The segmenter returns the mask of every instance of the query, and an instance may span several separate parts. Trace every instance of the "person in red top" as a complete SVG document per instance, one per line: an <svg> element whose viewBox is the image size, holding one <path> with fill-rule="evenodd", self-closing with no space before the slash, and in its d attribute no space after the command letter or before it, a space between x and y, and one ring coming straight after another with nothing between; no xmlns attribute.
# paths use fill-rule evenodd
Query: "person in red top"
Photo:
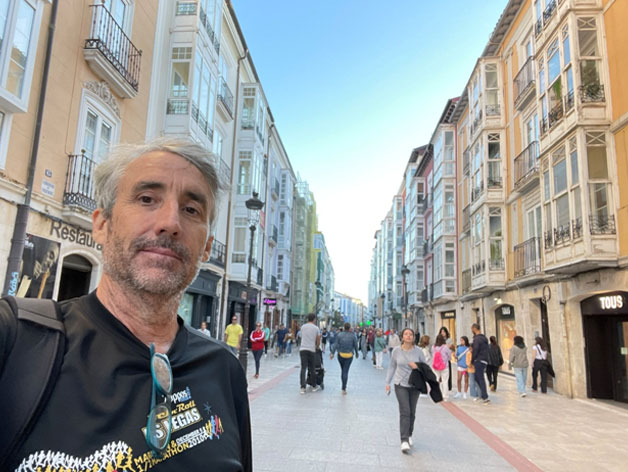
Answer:
<svg viewBox="0 0 628 472"><path fill-rule="evenodd" d="M262 355L264 351L264 344L265 334L262 328L262 324L258 322L256 325L256 329L251 333L250 337L253 355L255 360L255 364L256 372L254 377L257 379L259 376L260 360Z"/></svg>

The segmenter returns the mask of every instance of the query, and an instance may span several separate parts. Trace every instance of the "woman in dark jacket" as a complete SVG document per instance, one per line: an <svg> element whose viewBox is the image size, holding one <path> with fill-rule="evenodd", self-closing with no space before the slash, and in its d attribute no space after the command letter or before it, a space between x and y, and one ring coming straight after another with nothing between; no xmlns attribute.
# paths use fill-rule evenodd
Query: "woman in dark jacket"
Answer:
<svg viewBox="0 0 628 472"><path fill-rule="evenodd" d="M489 387L491 391L496 391L497 385L497 377L499 368L503 363L503 358L501 350L498 344L497 344L495 336L490 336L489 340L490 340L488 356L489 357L486 372L488 380Z"/></svg>
<svg viewBox="0 0 628 472"><path fill-rule="evenodd" d="M343 332L336 334L335 341L330 347L331 350L330 359L333 359L335 353L338 352L338 359L341 369L342 394L346 395L346 390L348 378L348 373L354 356L359 358L358 347L358 341L355 335L351 330L351 327L349 323L345 323Z"/></svg>

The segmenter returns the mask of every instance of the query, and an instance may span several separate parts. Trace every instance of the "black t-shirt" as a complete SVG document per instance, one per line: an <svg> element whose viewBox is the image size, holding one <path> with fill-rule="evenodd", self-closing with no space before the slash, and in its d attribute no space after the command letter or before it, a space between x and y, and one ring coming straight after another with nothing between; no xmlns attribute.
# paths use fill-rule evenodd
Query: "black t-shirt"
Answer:
<svg viewBox="0 0 628 472"><path fill-rule="evenodd" d="M157 471L248 471L252 470L250 419L246 381L244 372L235 356L219 343L187 328L179 317L179 330L168 354L173 372L173 389L172 402L173 418L171 439L163 459L154 459L146 443L144 431L150 407L152 382L149 348L140 341L99 302L96 293L61 304L66 331L66 349L62 369L50 399L29 436L9 465L16 471L47 470L73 470L78 471L107 470L140 472L153 469ZM4 352L7 318L13 316L7 303L0 300L0 352Z"/></svg>

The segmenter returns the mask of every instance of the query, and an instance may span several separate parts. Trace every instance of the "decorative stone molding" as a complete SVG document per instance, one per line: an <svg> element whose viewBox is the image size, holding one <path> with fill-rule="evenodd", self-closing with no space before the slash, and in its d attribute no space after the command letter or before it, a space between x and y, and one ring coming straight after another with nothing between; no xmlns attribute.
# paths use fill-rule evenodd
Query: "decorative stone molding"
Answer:
<svg viewBox="0 0 628 472"><path fill-rule="evenodd" d="M115 114L120 119L120 113L119 106L117 100L111 91L109 87L105 81L98 82L96 81L93 81L84 83L84 88L96 94Z"/></svg>

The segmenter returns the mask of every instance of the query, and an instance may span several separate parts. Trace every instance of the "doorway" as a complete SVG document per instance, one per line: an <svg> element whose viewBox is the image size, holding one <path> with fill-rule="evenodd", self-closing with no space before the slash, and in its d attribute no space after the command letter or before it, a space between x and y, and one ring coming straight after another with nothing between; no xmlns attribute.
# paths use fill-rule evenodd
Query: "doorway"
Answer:
<svg viewBox="0 0 628 472"><path fill-rule="evenodd" d="M58 293L57 300L61 301L86 295L89 291L92 269L92 264L85 258L76 254L72 254L67 256L63 259L61 276Z"/></svg>
<svg viewBox="0 0 628 472"><path fill-rule="evenodd" d="M542 330L542 337L546 344L547 349L551 356L552 351L551 347L551 343L549 325L548 317L547 304L542 298L540 301L541 324ZM547 381L548 387L553 388L553 377L548 374Z"/></svg>
<svg viewBox="0 0 628 472"><path fill-rule="evenodd" d="M592 398L608 399L628 403L628 316L601 316L583 316L587 375L587 384L588 396Z"/></svg>

